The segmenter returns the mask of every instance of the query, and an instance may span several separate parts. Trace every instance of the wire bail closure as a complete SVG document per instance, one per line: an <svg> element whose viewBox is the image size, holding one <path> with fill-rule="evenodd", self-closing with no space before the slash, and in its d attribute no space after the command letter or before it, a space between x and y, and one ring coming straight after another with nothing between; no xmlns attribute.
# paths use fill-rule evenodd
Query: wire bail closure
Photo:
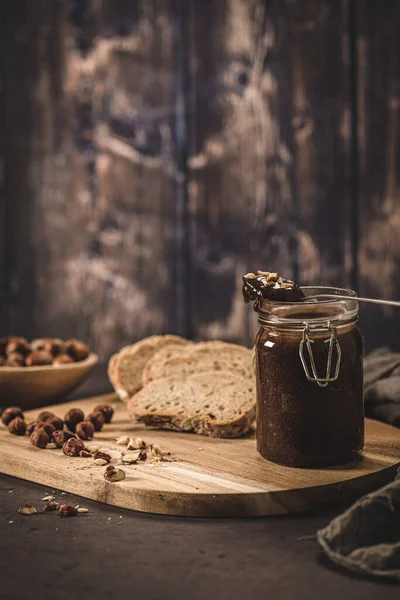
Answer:
<svg viewBox="0 0 400 600"><path fill-rule="evenodd" d="M318 386L326 388L329 383L337 380L339 375L341 360L341 350L339 342L337 338L337 332L336 327L333 327L329 319L325 326L318 326L318 330L325 330L331 334L329 339L324 340L324 343L329 343L326 373L325 377L318 377L314 358L311 345L316 341L309 338L310 329L310 324L305 322L303 332L302 339L299 346L299 355L308 381L317 383ZM334 348L336 348L337 355L336 366L333 375L331 374L332 368L332 361ZM311 375L306 361L305 352L305 347L307 350L312 373Z"/></svg>

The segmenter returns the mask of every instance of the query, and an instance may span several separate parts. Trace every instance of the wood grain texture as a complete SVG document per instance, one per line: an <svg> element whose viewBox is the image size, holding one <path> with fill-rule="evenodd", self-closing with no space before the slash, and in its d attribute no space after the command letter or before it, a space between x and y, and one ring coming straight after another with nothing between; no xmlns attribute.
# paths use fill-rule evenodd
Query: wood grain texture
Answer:
<svg viewBox="0 0 400 600"><path fill-rule="evenodd" d="M85 339L104 358L124 344L154 332L176 331L178 319L175 287L177 222L175 200L177 178L174 143L174 19L170 0L124 2L120 0L75 2L42 0L35 3L17 0L7 10L9 34L6 62L8 77L6 104L6 182L8 198L8 230L10 297L10 318L6 327L11 334L38 335L76 336Z"/></svg>
<svg viewBox="0 0 400 600"><path fill-rule="evenodd" d="M113 394L80 401L79 405L87 414L100 402L112 402L116 411L113 422L96 435L95 442L108 449L119 435L129 433L140 437L150 443L158 443L163 451L170 451L178 460L155 467L147 462L123 467L127 475L124 481L116 483L105 482L103 475L104 467L95 466L91 457L87 459L66 457L61 450L49 449L45 451L33 447L28 439L10 435L4 428L0 430L0 470L5 473L120 507L148 512L177 515L212 517L256 516L304 511L327 505L346 503L393 479L399 464L400 438L399 430L378 422L366 420L366 445L364 455L358 463L332 468L310 469L296 469L276 465L263 459L256 453L254 437L237 440L225 440L193 435L144 429L129 422L125 407ZM48 407L62 417L68 409L79 404L75 402ZM35 418L40 409L26 413L26 418Z"/></svg>
<svg viewBox="0 0 400 600"><path fill-rule="evenodd" d="M191 220L193 266L194 330L202 337L221 337L248 343L254 338L255 318L250 317L250 336L240 292L241 274L258 266L276 269L304 284L317 283L349 285L352 270L351 211L349 184L350 119L348 3L310 0L277 2L226 0L222 2L190 2L190 59L189 130L190 140L189 179L189 205Z"/></svg>
<svg viewBox="0 0 400 600"><path fill-rule="evenodd" d="M359 229L359 249L358 253L359 279L358 291L360 295L396 300L400 299L400 147L399 143L400 129L400 50L398 42L400 34L400 4L394 0L386 2L384 6L369 0L362 0L356 3L357 37L358 157ZM400 352L400 338L398 334L400 322L399 309L364 306L361 313L363 330L368 349L383 344Z"/></svg>

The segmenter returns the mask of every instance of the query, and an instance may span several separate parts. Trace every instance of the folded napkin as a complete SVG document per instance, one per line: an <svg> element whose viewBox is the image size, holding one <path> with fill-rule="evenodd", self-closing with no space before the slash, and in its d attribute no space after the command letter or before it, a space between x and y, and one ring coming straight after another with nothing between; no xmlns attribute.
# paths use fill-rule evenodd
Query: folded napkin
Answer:
<svg viewBox="0 0 400 600"><path fill-rule="evenodd" d="M346 511L329 523L327 527L317 532L317 539L324 553L334 562L351 570L370 575L383 576L400 580L400 479L399 478L381 489L362 498Z"/></svg>
<svg viewBox="0 0 400 600"><path fill-rule="evenodd" d="M317 532L317 539L324 553L334 562L349 569L365 574L383 576L400 580L400 471L396 480L379 490L363 497L347 510L322 529ZM400 353L394 353L385 348L379 348L364 358L364 395L366 416L400 427Z"/></svg>
<svg viewBox="0 0 400 600"><path fill-rule="evenodd" d="M386 422L389 424L400 427L400 353L394 353L385 348L379 348L365 357L364 362L364 390L365 412L366 416L375 419Z"/></svg>

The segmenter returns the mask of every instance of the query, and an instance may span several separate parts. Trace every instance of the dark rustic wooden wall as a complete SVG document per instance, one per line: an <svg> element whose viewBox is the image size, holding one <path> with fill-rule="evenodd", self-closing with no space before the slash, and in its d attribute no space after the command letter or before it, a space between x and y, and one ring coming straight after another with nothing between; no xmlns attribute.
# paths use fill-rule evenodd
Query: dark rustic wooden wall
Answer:
<svg viewBox="0 0 400 600"><path fill-rule="evenodd" d="M399 108L400 104L400 3L392 0L381 3L369 0L102 0L15 0L1 3L2 129L0 137L0 331L33 337L39 335L77 336L88 340L104 359L120 346L148 334L169 331L200 338L218 337L250 344L257 327L255 316L241 300L240 277L249 268L273 267L301 282L353 286L363 295L400 298ZM384 343L400 351L400 312L372 307L362 310L362 323L367 349Z"/></svg>

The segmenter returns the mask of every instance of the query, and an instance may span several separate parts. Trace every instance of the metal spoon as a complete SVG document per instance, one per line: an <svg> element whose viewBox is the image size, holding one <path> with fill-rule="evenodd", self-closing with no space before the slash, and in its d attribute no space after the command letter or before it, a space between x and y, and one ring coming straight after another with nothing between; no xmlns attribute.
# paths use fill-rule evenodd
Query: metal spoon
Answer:
<svg viewBox="0 0 400 600"><path fill-rule="evenodd" d="M343 299L363 302L382 305L392 306L396 307L400 307L400 301L382 300L378 299L366 298L355 296L351 296L331 294L316 294L318 295L309 296L305 298L303 302L306 303L310 300L327 299Z"/></svg>

